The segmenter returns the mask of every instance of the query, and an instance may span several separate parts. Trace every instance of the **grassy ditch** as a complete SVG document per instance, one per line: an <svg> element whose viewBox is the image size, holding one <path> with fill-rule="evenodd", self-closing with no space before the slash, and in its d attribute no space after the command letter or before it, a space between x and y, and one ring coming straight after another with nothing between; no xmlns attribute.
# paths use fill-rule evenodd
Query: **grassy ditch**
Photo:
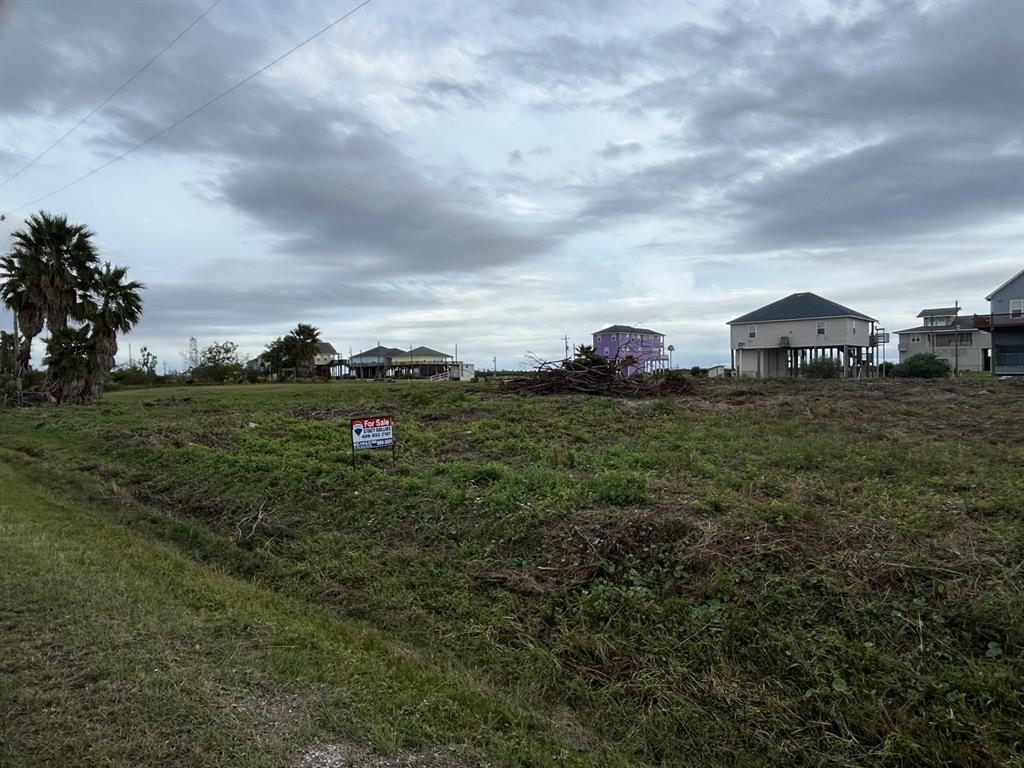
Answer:
<svg viewBox="0 0 1024 768"><path fill-rule="evenodd" d="M83 479L82 493L104 506L105 519L269 591L400 641L438 670L459 670L550 725L574 755L652 765L988 765L1020 760L1024 680L1024 519L1024 389L1010 383L979 379L953 382L701 382L692 395L646 399L508 396L493 386L362 384L139 390L113 393L102 406L0 412L0 445L34 462L36 475ZM396 465L385 455L365 456L351 469L346 419L368 413L393 412L401 445ZM395 747L425 738L414 730Z"/></svg>

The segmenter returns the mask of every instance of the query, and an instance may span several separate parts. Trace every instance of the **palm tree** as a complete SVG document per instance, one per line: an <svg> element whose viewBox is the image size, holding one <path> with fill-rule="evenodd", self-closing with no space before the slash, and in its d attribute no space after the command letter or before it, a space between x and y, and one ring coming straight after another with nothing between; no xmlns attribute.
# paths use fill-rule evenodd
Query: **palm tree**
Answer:
<svg viewBox="0 0 1024 768"><path fill-rule="evenodd" d="M128 333L141 318L142 310L142 300L139 292L145 288L139 281L127 281L127 267L113 266L107 261L103 268L94 272L89 293L77 309L77 314L91 322L94 345L92 365L92 384L102 390L102 378L113 368L117 347L117 333Z"/></svg>
<svg viewBox="0 0 1024 768"><path fill-rule="evenodd" d="M315 327L307 324L299 323L290 335L295 339L295 360L296 368L302 370L305 378L310 378L314 365L317 348L320 341L320 331Z"/></svg>
<svg viewBox="0 0 1024 768"><path fill-rule="evenodd" d="M17 252L0 257L0 300L15 313L20 331L24 342L20 349L20 365L24 370L28 367L31 357L31 343L33 338L43 331L45 317L45 295L43 289L44 280L42 263L30 253Z"/></svg>
<svg viewBox="0 0 1024 768"><path fill-rule="evenodd" d="M47 341L47 352L44 362L48 367L49 373L48 390L57 403L80 403L90 400L97 401L100 393L93 393L91 386L92 356L95 345L88 324L79 328L67 327L53 331Z"/></svg>
<svg viewBox="0 0 1024 768"><path fill-rule="evenodd" d="M85 225L69 224L66 216L50 214L42 211L29 217L27 229L13 233L12 255L26 263L33 280L33 292L41 296L46 324L51 332L66 327L68 319L73 316L79 303L79 293L88 289L99 260L92 242L93 234Z"/></svg>
<svg viewBox="0 0 1024 768"><path fill-rule="evenodd" d="M93 344L90 377L90 396L97 401L102 394L104 376L113 368L117 351L117 333L128 333L141 318L142 310L142 300L139 293L145 286L140 282L127 280L128 268L113 266L107 261L102 269L95 271L91 281L90 293L79 309L80 315L91 321Z"/></svg>

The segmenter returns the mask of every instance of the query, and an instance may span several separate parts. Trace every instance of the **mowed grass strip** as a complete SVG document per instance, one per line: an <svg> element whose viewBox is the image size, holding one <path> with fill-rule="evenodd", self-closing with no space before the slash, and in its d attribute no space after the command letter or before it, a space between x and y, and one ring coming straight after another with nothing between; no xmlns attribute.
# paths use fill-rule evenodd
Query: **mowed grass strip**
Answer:
<svg viewBox="0 0 1024 768"><path fill-rule="evenodd" d="M451 749L451 765L600 765L619 762L604 755L599 763L569 750L545 724L517 707L505 705L469 680L448 678L400 647L319 608L268 593L187 558L168 546L149 541L27 478L33 463L3 451L0 466L0 765L10 768L92 766L297 766L305 749L317 743L347 742L371 745L384 752L437 743Z"/></svg>

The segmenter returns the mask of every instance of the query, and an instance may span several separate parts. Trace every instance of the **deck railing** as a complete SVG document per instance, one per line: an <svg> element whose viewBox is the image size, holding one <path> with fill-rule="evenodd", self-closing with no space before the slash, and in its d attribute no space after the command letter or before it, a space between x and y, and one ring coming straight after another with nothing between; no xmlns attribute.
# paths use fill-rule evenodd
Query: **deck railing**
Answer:
<svg viewBox="0 0 1024 768"><path fill-rule="evenodd" d="M1017 327L1024 326L1024 314L1018 313L999 313L990 315L974 315L973 320L974 327L978 329L989 331L994 328L1007 327Z"/></svg>

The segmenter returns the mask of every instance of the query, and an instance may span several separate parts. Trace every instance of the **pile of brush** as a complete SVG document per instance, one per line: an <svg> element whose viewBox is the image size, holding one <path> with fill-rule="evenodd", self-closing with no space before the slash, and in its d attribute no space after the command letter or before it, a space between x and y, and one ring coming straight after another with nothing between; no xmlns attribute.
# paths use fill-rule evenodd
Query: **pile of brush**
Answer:
<svg viewBox="0 0 1024 768"><path fill-rule="evenodd" d="M637 373L629 377L625 374L636 366L636 361L630 357L620 360L606 360L598 356L589 347L580 347L574 358L560 361L537 361L536 370L532 374L505 380L505 388L518 393L549 395L554 394L580 394L606 396L645 397L691 393L694 389L692 380L679 371L661 371L651 374Z"/></svg>

